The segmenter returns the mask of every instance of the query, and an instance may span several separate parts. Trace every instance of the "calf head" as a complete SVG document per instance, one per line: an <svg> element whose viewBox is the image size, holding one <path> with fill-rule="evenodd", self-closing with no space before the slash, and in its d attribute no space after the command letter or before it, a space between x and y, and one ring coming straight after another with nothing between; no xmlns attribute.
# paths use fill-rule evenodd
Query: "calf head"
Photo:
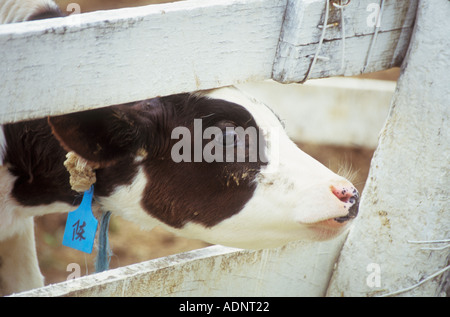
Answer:
<svg viewBox="0 0 450 317"><path fill-rule="evenodd" d="M193 94L182 94L48 118L54 133L66 150L74 152L96 169L95 199L105 208L148 229L158 225L180 235L223 245L255 249L282 245L293 240L321 240L333 237L340 233L357 213L359 194L350 182L334 173L300 150L286 135L278 118L269 108L234 88L229 87Z"/></svg>

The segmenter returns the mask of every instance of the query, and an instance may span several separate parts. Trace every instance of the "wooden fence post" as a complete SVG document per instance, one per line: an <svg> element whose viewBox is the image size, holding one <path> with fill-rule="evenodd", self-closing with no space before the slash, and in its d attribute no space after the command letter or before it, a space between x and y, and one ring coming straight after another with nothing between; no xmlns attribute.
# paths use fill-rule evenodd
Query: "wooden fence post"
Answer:
<svg viewBox="0 0 450 317"><path fill-rule="evenodd" d="M389 117L380 137L378 148L372 161L368 183L362 197L360 213L341 253L337 267L328 290L328 296L372 296L387 295L430 296L449 295L450 286L448 237L450 239L450 210L449 206L450 186L450 62L450 43L447 33L450 28L450 3L446 0L421 0L419 4L415 30L392 103ZM429 280L417 286L428 277L434 277Z"/></svg>
<svg viewBox="0 0 450 317"><path fill-rule="evenodd" d="M310 78L321 78L340 75L348 76L377 71L400 65L405 55L413 28L417 4L417 0L405 1L387 1L383 7L383 15L382 22L378 25L372 21L373 12L369 9L374 5L378 6L378 2L372 0L342 1L339 7L339 1L325 1L321 0L309 1L288 0L273 70L272 79L282 83L302 82Z"/></svg>

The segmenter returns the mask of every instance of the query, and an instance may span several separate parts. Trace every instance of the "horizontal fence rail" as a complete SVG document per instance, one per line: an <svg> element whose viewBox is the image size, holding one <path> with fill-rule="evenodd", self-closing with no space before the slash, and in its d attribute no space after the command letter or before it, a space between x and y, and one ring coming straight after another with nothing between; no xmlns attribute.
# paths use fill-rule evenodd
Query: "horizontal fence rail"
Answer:
<svg viewBox="0 0 450 317"><path fill-rule="evenodd" d="M325 2L321 0L309 1L267 0L191 0L174 3L96 12L55 19L0 26L0 73L2 84L0 88L0 122L7 122L77 111L182 92L207 89L250 81L273 79L284 83L303 81L317 52L329 59L318 61L307 77L317 78L335 75L351 75L385 69L399 64L405 55L413 25L417 1L387 1L379 28L372 23L375 10L370 11L372 0L351 1L343 10L331 5L328 22L336 26L326 30L320 52L317 51L324 21ZM366 63L369 54L371 63Z"/></svg>
<svg viewBox="0 0 450 317"><path fill-rule="evenodd" d="M14 295L19 296L43 297L54 296L156 296L320 296L324 295L342 244L346 235L342 235L332 241L311 243L299 242L291 243L281 248L255 251L242 250L220 246L213 246L127 266L86 276Z"/></svg>

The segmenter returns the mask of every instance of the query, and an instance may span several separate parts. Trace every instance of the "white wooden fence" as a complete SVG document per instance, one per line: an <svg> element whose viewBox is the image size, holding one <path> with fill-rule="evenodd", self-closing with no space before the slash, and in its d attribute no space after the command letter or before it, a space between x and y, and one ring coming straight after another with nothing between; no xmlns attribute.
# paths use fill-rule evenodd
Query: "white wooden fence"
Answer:
<svg viewBox="0 0 450 317"><path fill-rule="evenodd" d="M386 69L403 63L403 70L371 169L368 186L363 195L360 214L347 240L345 236L325 243L294 243L276 250L244 251L216 246L113 270L19 294L23 296L99 295L110 296L196 295L309 296L367 296L385 294L410 286L437 272L435 278L403 294L437 295L445 292L444 281L448 276L448 249L422 250L407 240L444 240L450 236L449 193L449 140L450 50L448 37L450 4L447 0L376 1L272 0L191 0L183 2L85 14L59 19L0 26L0 107L0 122L8 122L93 108L175 93L269 79L287 83L338 75L346 76Z"/></svg>
<svg viewBox="0 0 450 317"><path fill-rule="evenodd" d="M2 76L7 75L0 88L1 104L8 107L1 112L0 122L10 121L111 105L163 95L273 78L282 82L303 81L313 59L322 30L325 1L249 0L190 0L175 3L74 15L67 18L1 26L0 31L0 68ZM327 29L320 54L329 57L329 61L319 60L308 78L360 74L364 68L368 72L385 69L400 64L406 52L413 25L417 1L386 1L385 12L376 43L372 46L370 64L365 64L377 28L369 23L371 11L366 10L373 0L354 1L345 8L346 27L344 68L341 64L343 42L339 26ZM329 23L340 22L340 11L331 5Z"/></svg>

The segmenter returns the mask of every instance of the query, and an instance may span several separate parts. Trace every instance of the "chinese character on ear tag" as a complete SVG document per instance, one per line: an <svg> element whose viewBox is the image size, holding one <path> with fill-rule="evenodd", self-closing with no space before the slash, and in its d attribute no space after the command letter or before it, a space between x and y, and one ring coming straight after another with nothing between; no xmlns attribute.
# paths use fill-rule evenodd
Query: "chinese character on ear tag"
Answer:
<svg viewBox="0 0 450 317"><path fill-rule="evenodd" d="M67 218L63 240L63 245L76 249L89 254L92 252L94 242L98 223L92 212L93 186L88 191L84 192L82 201L80 205L76 210L69 213Z"/></svg>

